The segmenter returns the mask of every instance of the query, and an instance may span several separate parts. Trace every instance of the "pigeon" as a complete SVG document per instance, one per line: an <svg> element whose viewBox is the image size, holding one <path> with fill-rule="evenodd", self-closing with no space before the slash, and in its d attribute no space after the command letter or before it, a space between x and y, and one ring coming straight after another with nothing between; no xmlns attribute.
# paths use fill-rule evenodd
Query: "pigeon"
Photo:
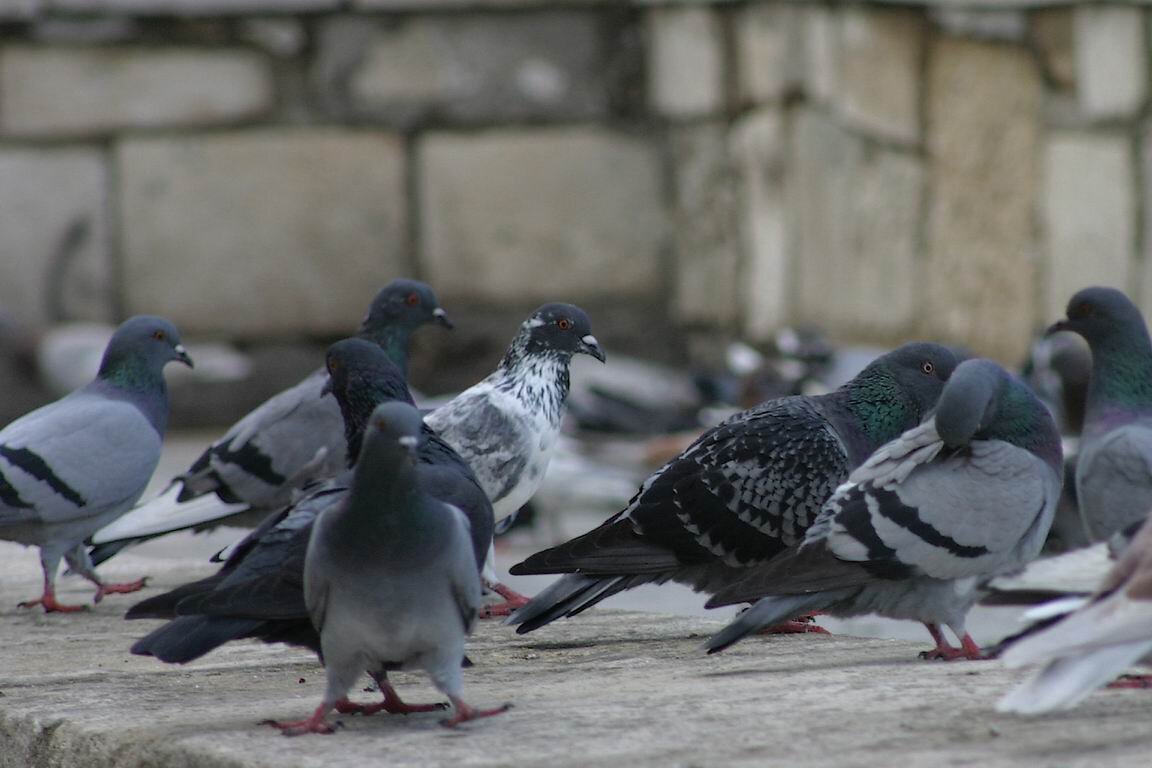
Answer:
<svg viewBox="0 0 1152 768"><path fill-rule="evenodd" d="M172 620L132 645L133 654L154 656L167 663L187 663L234 639L251 638L306 647L319 652L319 639L309 620L303 590L304 557L315 519L322 511L344 502L351 486L352 472L347 470L336 477L309 487L297 503L271 515L233 549L219 573L136 604L126 618L163 618ZM401 373L378 346L360 339L348 339L333 344L326 353L327 389L335 397L343 417L350 466L359 456L364 429L375 406L386 401L413 403ZM492 506L466 462L426 426L416 473L424 490L434 497L463 511L470 522L476 569L478 574L493 536Z"/></svg>
<svg viewBox="0 0 1152 768"><path fill-rule="evenodd" d="M427 423L469 463L492 503L498 526L507 521L533 496L543 479L557 441L569 391L569 367L573 354L587 354L604 363L606 357L592 331L587 313L572 304L551 303L539 307L525 320L495 372L426 416ZM497 581L493 563L494 552L489 550L484 581L507 600L504 605L488 606L488 613L494 616L527 603L527 599Z"/></svg>
<svg viewBox="0 0 1152 768"><path fill-rule="evenodd" d="M93 536L91 557L98 564L130 545L164 534L210 523L253 508L275 509L290 502L293 494L309 480L331 477L343 467L345 451L343 428L338 408L331 399L320 397L326 374L322 367L293 387L271 398L231 427L225 435L209 446L185 473L175 478L165 491ZM449 329L453 326L428 285L414 280L396 279L379 291L361 324L358 337L378 344L406 376L409 338L422 325L435 322Z"/></svg>
<svg viewBox="0 0 1152 768"><path fill-rule="evenodd" d="M609 596L645 583L679 582L712 594L801 539L829 496L874 450L920 422L934 405L957 361L948 348L930 343L910 343L876 359L854 379L832 393L818 396L791 396L770 401L736 415L707 432L645 481L627 507L597 528L564 544L539 552L511 569L512 574L567 573L507 620L527 633L560 617L575 615Z"/></svg>
<svg viewBox="0 0 1152 768"><path fill-rule="evenodd" d="M1078 292L1069 300L1065 319L1051 325L1049 332L1072 331L1086 339L1092 354L1092 368L1076 472L1076 494L1084 527L1090 541L1103 541L1116 532L1144 519L1152 505L1152 345L1141 311L1119 290L1103 287L1089 287Z"/></svg>
<svg viewBox="0 0 1152 768"><path fill-rule="evenodd" d="M474 626L481 601L481 586L468 519L459 509L430 495L419 477L416 453L425 428L419 412L409 404L393 402L379 405L371 416L348 496L342 503L321 513L307 547L304 572L304 594L309 616L318 634L328 681L322 702L309 718L295 722L266 721L288 735L335 732L326 715L334 708L344 712L423 712L444 708L441 704L406 704L388 681L387 672L409 668L423 669L455 708L455 715L441 723L448 727L508 711L508 705L490 709L474 709L461 698L465 640ZM385 700L373 706L350 703L347 693L366 668L377 683Z"/></svg>
<svg viewBox="0 0 1152 768"><path fill-rule="evenodd" d="M85 538L126 512L142 494L158 462L169 413L169 403L163 368L171 360L193 366L174 325L162 318L144 315L131 318L120 325L107 345L95 380L69 395L21 417L0 431L0 538L39 547L44 581L42 597L21 603L22 607L40 604L46 612L72 612L85 607L58 603L55 593L56 573L62 556L74 570L97 586L96 603L107 594L132 592L143 588L144 580L123 584L103 583L98 577L84 547Z"/></svg>
<svg viewBox="0 0 1152 768"><path fill-rule="evenodd" d="M1072 708L1105 684L1120 687L1148 687L1148 678L1110 682L1126 669L1152 655L1152 524L1151 520L1145 522L1131 543L1101 584L1097 592L1058 620L1011 642L1001 656L1007 666L1016 667L1038 663L1044 665L997 704L998 711L1034 714Z"/></svg>
<svg viewBox="0 0 1152 768"><path fill-rule="evenodd" d="M877 451L830 498L802 541L716 594L707 607L758 601L705 643L710 654L720 651L755 631L802 611L824 611L837 617L871 614L923 622L937 645L921 657L945 659L983 659L983 652L964 628L967 611L981 596L982 581L1019 570L1037 556L1048 533L1060 493L1062 464L1060 437L1050 413L1029 388L990 359L970 359L959 365L943 390L935 414ZM940 626L949 627L962 645L958 648L949 645Z"/></svg>

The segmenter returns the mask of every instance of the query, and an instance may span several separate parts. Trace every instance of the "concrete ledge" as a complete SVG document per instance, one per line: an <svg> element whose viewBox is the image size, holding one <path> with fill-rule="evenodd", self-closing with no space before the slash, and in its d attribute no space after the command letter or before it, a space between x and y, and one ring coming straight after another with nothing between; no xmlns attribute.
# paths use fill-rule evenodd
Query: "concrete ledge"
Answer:
<svg viewBox="0 0 1152 768"><path fill-rule="evenodd" d="M665 615L598 611L521 638L503 626L484 623L469 652L477 665L466 673L466 696L483 707L511 700L516 706L508 715L448 731L437 726L437 715L343 717L345 728L333 737L284 738L257 723L262 719L304 716L315 705L323 685L324 673L309 655L251 643L236 644L182 669L127 655L128 644L155 624L119 619L133 598L115 595L85 615L49 616L13 607L38 589L34 552L0 543L0 631L5 660L0 678L0 766L220 766L441 765L658 766L769 765L856 766L1145 765L1152 746L1152 691L1102 691L1072 713L1032 720L996 715L991 705L1020 675L993 662L976 664L926 663L915 658L923 643L846 637L774 637L748 642L716 657L704 657L697 648L719 622ZM124 555L105 568L109 577L137 576L144 567L156 577L154 592L208 571L203 567ZM438 700L421 676L404 674L395 677L399 691L411 701ZM75 601L91 596L86 587L66 579L65 596Z"/></svg>

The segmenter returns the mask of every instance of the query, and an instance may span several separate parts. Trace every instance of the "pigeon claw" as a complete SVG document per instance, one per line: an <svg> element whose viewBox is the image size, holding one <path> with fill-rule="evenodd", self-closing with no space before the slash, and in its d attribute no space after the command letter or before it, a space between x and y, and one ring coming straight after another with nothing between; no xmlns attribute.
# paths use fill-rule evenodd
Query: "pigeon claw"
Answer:
<svg viewBox="0 0 1152 768"><path fill-rule="evenodd" d="M99 583L94 602L99 603L107 594L126 594L139 591L145 587L147 583L147 576L132 582L122 583Z"/></svg>
<svg viewBox="0 0 1152 768"><path fill-rule="evenodd" d="M454 716L440 721L440 725L447 728L453 728L462 723L467 721L490 717L505 713L512 708L511 704L507 703L499 707L490 709L475 709L462 700L456 697L450 697L457 713Z"/></svg>

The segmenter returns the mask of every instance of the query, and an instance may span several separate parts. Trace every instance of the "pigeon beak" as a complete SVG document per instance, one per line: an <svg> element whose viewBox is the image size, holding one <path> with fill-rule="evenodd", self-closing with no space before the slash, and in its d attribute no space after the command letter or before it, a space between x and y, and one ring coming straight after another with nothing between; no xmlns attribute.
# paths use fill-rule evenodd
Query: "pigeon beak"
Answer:
<svg viewBox="0 0 1152 768"><path fill-rule="evenodd" d="M1067 320L1061 320L1054 323L1047 328L1044 335L1046 336L1050 336L1056 333L1070 330Z"/></svg>
<svg viewBox="0 0 1152 768"><path fill-rule="evenodd" d="M332 394L334 387L331 375L326 375L321 390L321 398Z"/></svg>
<svg viewBox="0 0 1152 768"><path fill-rule="evenodd" d="M438 306L432 313L438 324L451 331L454 327L454 324L448 316L445 310Z"/></svg>
<svg viewBox="0 0 1152 768"><path fill-rule="evenodd" d="M596 339L593 335L589 334L582 337L577 346L577 352L587 354L597 359L602 363L606 361L605 355Z"/></svg>
<svg viewBox="0 0 1152 768"><path fill-rule="evenodd" d="M176 359L190 368L194 368L194 364L185 347L181 344L176 344L173 349L176 354Z"/></svg>

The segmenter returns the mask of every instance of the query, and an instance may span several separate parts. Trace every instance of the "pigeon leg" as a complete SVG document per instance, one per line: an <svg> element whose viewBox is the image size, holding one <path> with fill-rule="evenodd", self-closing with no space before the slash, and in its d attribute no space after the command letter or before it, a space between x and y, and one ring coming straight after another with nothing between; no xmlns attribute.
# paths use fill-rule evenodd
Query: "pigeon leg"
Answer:
<svg viewBox="0 0 1152 768"><path fill-rule="evenodd" d="M40 605L44 608L45 613L61 612L63 613L85 611L87 606L61 604L57 602L54 587L54 575L59 563L59 554L55 558L47 557L42 553L41 560L43 575L43 590L41 598L20 602L17 607L28 608Z"/></svg>
<svg viewBox="0 0 1152 768"><path fill-rule="evenodd" d="M1152 688L1152 675L1128 675L1126 674L1109 683L1106 687L1112 689L1145 689Z"/></svg>
<svg viewBox="0 0 1152 768"><path fill-rule="evenodd" d="M507 712L513 705L505 704L499 707L491 709L477 709L472 707L457 696L449 696L456 712L452 718L441 720L440 724L445 727L452 728L464 722L477 719L495 716Z"/></svg>
<svg viewBox="0 0 1152 768"><path fill-rule="evenodd" d="M405 714L436 711L448 709L448 704L441 702L429 704L409 704L403 701L384 673L379 674L371 673L384 697L382 702L375 704L356 704L345 698L337 702L335 706L336 710L343 714L358 714L369 716L381 711L391 714Z"/></svg>
<svg viewBox="0 0 1152 768"><path fill-rule="evenodd" d="M983 652L967 632L961 637L961 648L956 648L950 645L944 636L939 626L935 624L924 623L936 644L934 649L919 653L920 659L931 660L981 660L986 658Z"/></svg>
<svg viewBox="0 0 1152 768"><path fill-rule="evenodd" d="M530 599L501 583L494 581L485 581L485 587L503 597L504 601L483 606L478 616L482 619L507 616L517 609L527 605Z"/></svg>
<svg viewBox="0 0 1152 768"><path fill-rule="evenodd" d="M328 723L326 718L327 712L331 707L325 703L320 705L309 718L298 721L286 721L264 720L261 724L279 728L284 736L295 736L313 733L329 735L335 732L335 728L332 724Z"/></svg>

